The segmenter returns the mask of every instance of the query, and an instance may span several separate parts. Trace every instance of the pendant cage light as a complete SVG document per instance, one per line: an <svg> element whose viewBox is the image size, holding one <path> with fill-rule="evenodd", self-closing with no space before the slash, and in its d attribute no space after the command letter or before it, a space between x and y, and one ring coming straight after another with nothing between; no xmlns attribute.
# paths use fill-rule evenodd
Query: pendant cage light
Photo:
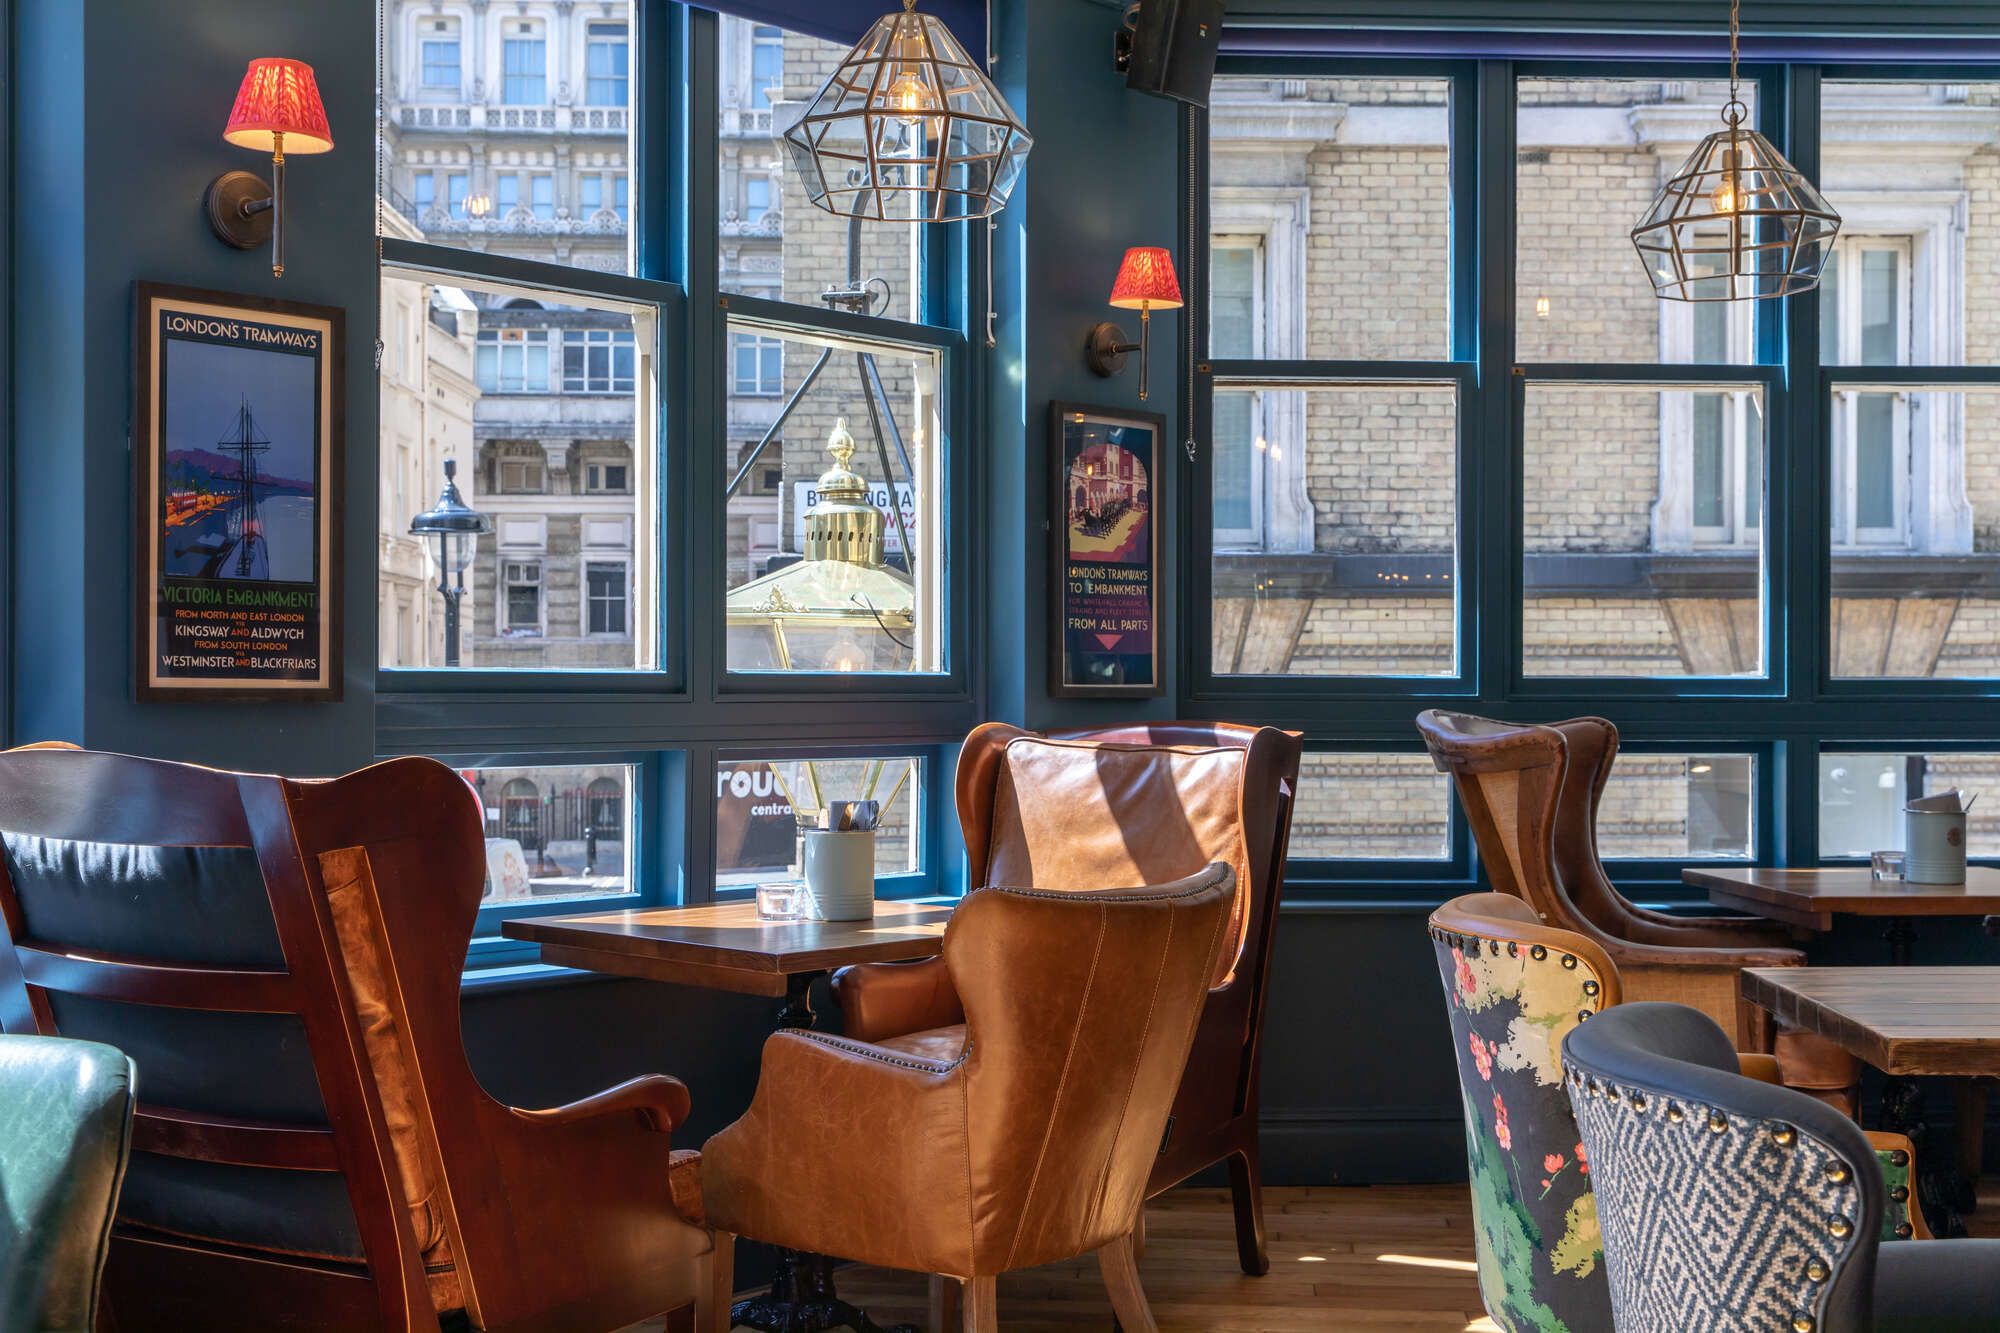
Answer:
<svg viewBox="0 0 2000 1333"><path fill-rule="evenodd" d="M949 221L990 215L1005 207L1033 140L994 84L938 18L914 12L914 0L904 0L904 11L881 17L836 68L797 123L783 133L787 152L812 203L830 213L881 221Z"/></svg>
<svg viewBox="0 0 2000 1333"><path fill-rule="evenodd" d="M1732 0L1730 20L1730 97L1721 114L1726 128L1706 137L1658 193L1631 237L1659 297L1683 301L1728 301L1788 296L1816 287L1842 221L1818 190L1759 132L1743 127L1749 111L1739 95L1739 2Z"/></svg>

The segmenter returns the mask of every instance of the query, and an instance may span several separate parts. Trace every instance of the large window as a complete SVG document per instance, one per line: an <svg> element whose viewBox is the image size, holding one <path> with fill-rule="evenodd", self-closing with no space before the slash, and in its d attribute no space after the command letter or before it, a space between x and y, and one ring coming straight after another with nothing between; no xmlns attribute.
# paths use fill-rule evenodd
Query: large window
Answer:
<svg viewBox="0 0 2000 1333"><path fill-rule="evenodd" d="M2000 71L1960 70L1948 79L1806 64L1745 69L1749 115L1819 184L1844 220L1816 295L1745 303L1660 301L1628 236L1657 190L1719 120L1729 90L1714 64L1223 57L1202 134L1192 346L1196 500L1206 520L1184 567L1197 660L1183 664L1183 713L1302 727L1310 738L1294 824L1295 892L1321 877L1368 886L1421 877L1451 889L1473 873L1412 742L1412 716L1426 706L1514 718L1611 717L1626 739L1599 811L1599 840L1618 877L1673 895L1680 865L1700 859L1800 865L1900 845L1901 802L1925 789L1992 786L2000 731L1980 708L2000 667L2000 293ZM2000 812L1973 833L1974 854L2000 857Z"/></svg>
<svg viewBox="0 0 2000 1333"><path fill-rule="evenodd" d="M377 742L385 753L433 753L472 775L487 811L489 848L510 867L486 903L476 962L532 955L491 936L500 917L602 902L701 902L795 870L796 820L815 806L768 808L780 780L804 798L882 800L877 877L883 894L938 892L954 868L930 847L944 752L979 719L962 610L972 578L946 552L976 526L949 426L966 350L962 331L934 323L924 295L964 288L920 228L851 228L812 207L799 189L776 134L826 77L843 46L672 4L454 5L444 20L427 0L387 0L385 19L383 282ZM457 500L479 516L478 533L445 543L410 526L439 502L449 463ZM716 88L719 135L691 134L685 88ZM685 216L700 179L722 187L716 215ZM741 845L742 822L786 831L774 851ZM446 90L445 36L458 42L462 105ZM646 154L633 155L634 109L645 106ZM644 86L653 70L688 79L685 87Z"/></svg>

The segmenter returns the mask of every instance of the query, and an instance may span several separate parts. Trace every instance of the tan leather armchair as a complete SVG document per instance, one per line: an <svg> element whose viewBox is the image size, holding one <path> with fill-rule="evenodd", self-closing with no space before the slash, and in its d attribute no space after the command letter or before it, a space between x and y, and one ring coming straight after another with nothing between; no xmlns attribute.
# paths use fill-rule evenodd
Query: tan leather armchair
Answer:
<svg viewBox="0 0 2000 1333"><path fill-rule="evenodd" d="M1229 1167L1241 1268L1254 1276L1268 1271L1259 1185L1259 1052L1270 957L1302 747L1298 733L1221 723L1167 722L1045 736L998 723L973 730L962 748L956 776L957 804L972 882L1069 890L1177 879L1217 860L1229 864L1238 878L1224 954L1218 957L1199 1031L1146 1187L1149 1198L1220 1162ZM833 980L847 1034L872 1042L959 1022L958 1000L942 962L865 965L844 969Z"/></svg>
<svg viewBox="0 0 2000 1333"><path fill-rule="evenodd" d="M758 1089L746 1114L704 1145L702 1195L723 1255L736 1235L954 1279L964 1286L967 1330L996 1330L995 1280L1000 1273L1097 1251L1118 1319L1132 1333L1155 1328L1138 1280L1132 1238L1150 1170L1201 1014L1205 985L1225 947L1234 876L1218 863L1178 882L1145 888L1073 892L989 887L966 897L946 930L942 958L963 1018L948 1025L877 1042L808 1031L784 1031L767 1039ZM726 1302L708 1327L726 1329Z"/></svg>

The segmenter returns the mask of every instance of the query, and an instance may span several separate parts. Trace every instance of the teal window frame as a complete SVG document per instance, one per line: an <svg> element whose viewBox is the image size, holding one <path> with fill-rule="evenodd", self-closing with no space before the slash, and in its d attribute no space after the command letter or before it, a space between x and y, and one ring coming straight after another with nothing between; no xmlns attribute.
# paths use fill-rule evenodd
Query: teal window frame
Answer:
<svg viewBox="0 0 2000 1333"><path fill-rule="evenodd" d="M1818 865L1817 768L1821 749L2000 749L2000 713L1974 703L2000 697L2000 680L1835 679L1831 674L1829 506L1830 394L1843 384L2000 385L2000 364L1941 367L1822 366L1818 293L1758 304L1751 365L1518 364L1514 353L1516 83L1523 78L1578 76L1679 79L1727 77L1723 65L1640 55L1630 60L1461 59L1440 57L1224 56L1217 76L1449 78L1452 82L1451 357L1431 362L1209 361L1207 351L1208 149L1204 116L1188 116L1181 145L1192 205L1182 238L1194 277L1182 352L1198 370L1187 396L1197 441L1209 439L1213 383L1231 377L1306 384L1452 378L1459 384L1459 675L1454 678L1219 677L1212 669L1212 488L1206 451L1191 465L1182 508L1181 576L1191 593L1182 623L1183 715L1303 728L1314 749L1377 751L1415 750L1414 714L1430 706L1535 721L1598 713L1618 722L1626 750L1746 752L1756 757L1755 865ZM1527 678L1522 671L1522 404L1528 383L1667 384L1687 380L1759 384L1766 395L1766 675L1760 678L1602 679ZM1819 179L1821 83L1857 79L1958 83L2000 80L2000 64L1796 63L1746 65L1763 130L1810 179ZM1478 887L1478 865L1454 800L1452 855L1440 861L1294 860L1287 895L1302 904L1432 903ZM1682 860L1615 861L1610 870L1628 891L1657 902L1702 901L1678 879Z"/></svg>
<svg viewBox="0 0 2000 1333"><path fill-rule="evenodd" d="M376 748L383 757L427 753L457 768L604 763L637 765L630 842L635 893L482 909L466 975L498 981L535 962L539 951L498 934L510 917L714 901L713 775L718 756L913 753L923 756L923 870L884 881L888 896L918 897L959 891L963 873L950 792L957 742L985 716L984 626L969 612L985 519L969 490L978 462L968 443L983 367L965 331L984 297L967 223L925 229L918 323L856 315L720 291L718 246L717 15L670 0L635 0L630 45L633 132L631 169L617 178L615 196L637 221L632 274L609 274L389 236L380 243L385 268L537 289L550 295L652 306L658 315L657 462L659 642L645 671L376 669ZM936 351L942 361L944 512L955 541L944 571L945 671L923 676L729 674L723 662L723 560L726 402L731 318L803 333L832 334Z"/></svg>

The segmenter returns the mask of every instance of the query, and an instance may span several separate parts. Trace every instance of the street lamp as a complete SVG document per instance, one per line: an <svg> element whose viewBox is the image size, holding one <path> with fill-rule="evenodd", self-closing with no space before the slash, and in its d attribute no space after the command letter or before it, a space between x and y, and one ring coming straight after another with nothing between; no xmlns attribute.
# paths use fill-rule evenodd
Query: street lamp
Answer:
<svg viewBox="0 0 2000 1333"><path fill-rule="evenodd" d="M438 590L445 603L445 667L458 667L460 656L460 602L464 594L463 572L476 555L478 538L493 531L490 517L465 505L455 482L456 460L444 460L445 485L436 505L413 518L409 530L410 536L435 539L425 549L439 576Z"/></svg>

